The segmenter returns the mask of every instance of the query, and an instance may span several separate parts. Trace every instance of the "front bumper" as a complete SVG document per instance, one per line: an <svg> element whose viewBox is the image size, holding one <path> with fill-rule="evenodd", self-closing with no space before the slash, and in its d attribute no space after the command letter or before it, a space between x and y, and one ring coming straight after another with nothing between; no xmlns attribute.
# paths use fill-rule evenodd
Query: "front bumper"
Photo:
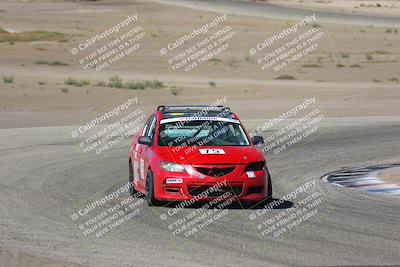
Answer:
<svg viewBox="0 0 400 267"><path fill-rule="evenodd" d="M186 166L187 173L170 173L159 170L154 173L154 189L156 199L163 201L185 201L194 199L197 201L210 201L218 197L224 199L234 198L240 201L263 201L267 196L269 184L268 183L268 170L265 168L261 170L250 173L244 172L243 168L236 168L236 170L228 175L216 177L204 175L196 171L194 167L190 166Z"/></svg>

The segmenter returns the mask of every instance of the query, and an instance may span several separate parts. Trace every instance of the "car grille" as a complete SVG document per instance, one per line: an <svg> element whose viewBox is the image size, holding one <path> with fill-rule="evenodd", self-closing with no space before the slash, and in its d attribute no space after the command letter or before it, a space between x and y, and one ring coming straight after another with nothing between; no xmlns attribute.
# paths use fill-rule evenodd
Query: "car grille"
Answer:
<svg viewBox="0 0 400 267"><path fill-rule="evenodd" d="M247 195L258 193L262 193L264 189L264 187L262 186L258 186L260 187L249 187L247 193Z"/></svg>
<svg viewBox="0 0 400 267"><path fill-rule="evenodd" d="M219 177L224 176L232 172L235 168L236 167L216 167L212 166L214 167L195 167L196 170L201 173L205 175L215 177Z"/></svg>
<svg viewBox="0 0 400 267"><path fill-rule="evenodd" d="M242 193L243 185L240 183L236 183L234 184L230 184L226 186L220 187L216 190L212 190L206 191L211 187L215 185L216 184L189 184L188 186L189 194L193 196L198 196L204 194L202 193L207 194L204 196L211 197L216 197L221 196L228 192L230 192L230 196L238 196Z"/></svg>

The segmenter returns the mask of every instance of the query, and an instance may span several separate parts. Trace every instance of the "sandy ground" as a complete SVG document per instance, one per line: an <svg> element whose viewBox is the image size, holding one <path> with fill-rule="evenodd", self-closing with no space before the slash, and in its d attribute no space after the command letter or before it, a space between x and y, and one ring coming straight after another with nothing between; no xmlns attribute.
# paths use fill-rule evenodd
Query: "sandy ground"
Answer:
<svg viewBox="0 0 400 267"><path fill-rule="evenodd" d="M398 64L400 48L397 44L400 34L386 32L386 28L324 24L320 26L326 35L316 52L306 56L279 72L261 70L255 61L247 59L247 50L266 36L294 24L290 21L277 20L229 15L227 24L231 26L236 34L228 50L217 57L222 61L218 63L207 62L191 72L173 71L158 51L160 47L214 18L215 14L195 10L140 1L103 1L99 3L59 1L55 2L38 1L34 3L9 1L0 3L1 14L0 27L21 31L44 29L68 34L72 40L68 43L45 42L19 43L0 43L0 49L7 52L0 55L1 66L0 75L14 75L13 83L0 83L0 124L2 128L53 125L78 124L83 116L95 116L98 112L107 110L123 102L128 97L137 96L144 109L150 112L159 104L170 103L184 104L191 103L209 103L220 97L227 97L228 104L243 118L253 118L256 113L258 118L272 117L299 103L304 97L315 96L318 100L318 104L324 107L327 116L353 116L398 115L400 110L398 103L400 95ZM68 51L78 41L112 23L121 11L135 9L150 36L140 52L101 72L81 70ZM93 84L99 81L107 81L112 75L118 75L126 81L156 79L164 81L167 87L160 89L135 90L102 88L89 85L80 88L63 84L69 76L89 80ZM39 60L63 62L69 66L51 66L34 64ZM282 81L273 79L283 73L296 77L297 81ZM176 96L171 94L171 86L177 86L183 89ZM100 14L109 14L111 22L106 24ZM14 15L24 11L28 13L16 21ZM216 83L216 88L209 85L210 80ZM371 54L373 58L367 61L366 54ZM318 67L304 67L304 65L318 65ZM75 13L85 14L81 16L71 16ZM355 69L352 65L361 66Z"/></svg>
<svg viewBox="0 0 400 267"><path fill-rule="evenodd" d="M400 167L393 167L395 168L390 168L378 174L378 177L384 180L388 183L398 184L396 185L400 186Z"/></svg>
<svg viewBox="0 0 400 267"><path fill-rule="evenodd" d="M311 9L312 10L318 10L338 12L343 12L355 14L365 14L397 16L400 12L400 5L399 1L393 0L375 1L377 0L309 0L267 0L266 2L274 4L282 5L291 7Z"/></svg>

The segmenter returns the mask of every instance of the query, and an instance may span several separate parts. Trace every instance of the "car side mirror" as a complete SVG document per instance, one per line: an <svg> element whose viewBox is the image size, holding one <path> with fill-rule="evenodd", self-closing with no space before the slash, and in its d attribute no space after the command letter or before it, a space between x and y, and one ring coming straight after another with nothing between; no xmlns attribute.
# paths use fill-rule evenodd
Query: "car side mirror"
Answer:
<svg viewBox="0 0 400 267"><path fill-rule="evenodd" d="M138 140L139 145L140 144L147 145L151 145L152 141L150 137L146 136L140 136Z"/></svg>
<svg viewBox="0 0 400 267"><path fill-rule="evenodd" d="M251 139L251 140L254 145L263 144L264 142L264 140L262 136L253 136Z"/></svg>

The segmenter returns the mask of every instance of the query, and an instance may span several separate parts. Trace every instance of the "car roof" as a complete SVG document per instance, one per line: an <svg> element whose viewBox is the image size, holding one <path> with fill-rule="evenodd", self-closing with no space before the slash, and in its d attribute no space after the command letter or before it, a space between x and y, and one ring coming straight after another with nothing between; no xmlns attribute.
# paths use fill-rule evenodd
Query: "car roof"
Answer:
<svg viewBox="0 0 400 267"><path fill-rule="evenodd" d="M229 107L223 106L218 106L196 105L180 105L168 106L162 105L158 107L156 112L160 114L163 119L171 118L188 117L218 117L230 119L236 119L236 114L232 113Z"/></svg>

